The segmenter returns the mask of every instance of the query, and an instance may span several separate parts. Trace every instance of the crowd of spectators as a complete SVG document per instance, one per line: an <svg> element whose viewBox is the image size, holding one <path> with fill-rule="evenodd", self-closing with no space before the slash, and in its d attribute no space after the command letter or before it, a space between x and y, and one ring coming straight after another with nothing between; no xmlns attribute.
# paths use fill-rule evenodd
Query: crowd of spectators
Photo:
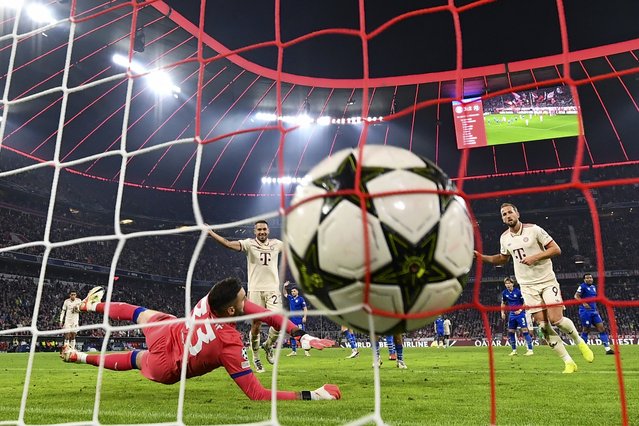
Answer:
<svg viewBox="0 0 639 426"><path fill-rule="evenodd" d="M552 261L558 274L578 276L585 271L595 271L597 255L594 229L597 222L600 232L605 271L625 271L626 278L607 280L607 295L610 299L632 300L638 297L639 274L632 254L639 251L637 235L639 205L637 184L603 186L590 191L597 210L592 212L581 190L572 189L494 198L478 198L474 194L528 187L553 186L569 182L572 171L503 177L465 182L464 189L470 196L470 206L478 223L484 253L496 253L499 248L499 237L505 228L498 213L500 204L508 200L519 207L523 222L537 223L548 231L561 246L563 254ZM121 279L114 284L112 299L147 306L184 317L184 285L191 260L200 234L196 232L128 237L129 233L147 230L164 232L184 224L175 220L175 214L164 215L158 210L157 217L135 216L133 224L121 226L126 241L117 261L117 269L170 277L183 284L169 284L144 280ZM114 231L113 212L96 197L89 197L79 210L69 207L63 197L57 200L49 235L49 242L58 243L84 237L108 237L104 239L59 246L51 249L50 258L110 267L119 241ZM34 247L24 248L18 252L43 255L48 201L45 193L38 193L14 182L4 188L0 211L0 247L9 248L27 242L41 242ZM0 263L5 273L0 278L0 331L31 326L34 311L39 265L31 265L32 272L11 260L3 259L0 252ZM107 275L96 274L88 278L75 271L67 271L65 276L51 267L47 271L38 310L37 325L39 330L57 329L57 315L64 299L72 288L83 294L93 285L106 285ZM245 257L224 249L208 238L197 260L193 279L208 283L229 275L237 276L246 281ZM478 309L465 309L449 313L454 326L453 337L475 338L487 335ZM580 179L584 182L620 180L639 171L638 166L583 169ZM323 316L311 316L307 325L312 332L339 339L339 326ZM615 309L620 334L636 334L637 309ZM499 305L500 286L494 282L482 282L481 302L494 308ZM252 226L248 225L221 231L228 239L252 237ZM501 277L512 274L512 264L500 269L484 264L484 276ZM487 314L494 335L503 333L503 324L496 308ZM570 299L578 281L563 279L564 297ZM475 272L473 268L471 281L457 304L470 302ZM191 305L207 291L209 287L195 285L192 289ZM415 338L432 336L432 329L428 327L409 334ZM114 337L139 336L139 331L115 331ZM86 336L102 336L105 330L98 328L81 332ZM272 236L279 237L279 220L272 220ZM84 320L100 324L102 319L87 315ZM576 308L569 307L569 315L576 319ZM73 194L68 185L60 192ZM101 201L113 201L109 195Z"/></svg>

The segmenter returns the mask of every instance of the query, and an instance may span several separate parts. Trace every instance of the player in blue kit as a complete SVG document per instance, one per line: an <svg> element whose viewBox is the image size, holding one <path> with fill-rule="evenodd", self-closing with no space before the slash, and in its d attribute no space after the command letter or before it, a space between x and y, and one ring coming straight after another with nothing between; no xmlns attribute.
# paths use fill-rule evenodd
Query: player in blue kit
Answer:
<svg viewBox="0 0 639 426"><path fill-rule="evenodd" d="M579 305L579 314L582 326L582 330L581 337L587 342L590 329L594 326L599 333L603 345L607 354L612 356L615 352L609 345L609 337L605 330L602 319L599 313L595 302L584 302ZM574 296L578 300L597 296L596 286L594 282L592 274L586 273L583 277L583 281L579 286Z"/></svg>
<svg viewBox="0 0 639 426"><path fill-rule="evenodd" d="M440 315L435 321L434 323L434 327L436 334L437 349L444 346L444 320L442 315Z"/></svg>
<svg viewBox="0 0 639 426"><path fill-rule="evenodd" d="M525 310L523 309L524 301L523 297L519 288L515 288L513 279L507 276L504 280L505 289L502 291L501 312L501 316L504 321L506 317L505 307L519 307L519 309L513 310L509 310L508 317L508 339L512 348L511 356L517 355L516 336L515 334L518 327L526 340L528 350L524 356L530 356L534 354L532 344L532 339L529 332Z"/></svg>
<svg viewBox="0 0 639 426"><path fill-rule="evenodd" d="M289 310L292 312L303 312L303 316L297 315L289 317L291 322L292 322L302 330L305 330L305 326L307 318L307 306L304 297L300 296L298 289L291 286L290 290L290 294L288 293L290 282L286 281L283 286L284 296L288 299L289 305ZM291 337L290 342L292 351L286 356L297 356L297 343L295 339ZM309 350L305 350L304 352L306 356L310 356Z"/></svg>
<svg viewBox="0 0 639 426"><path fill-rule="evenodd" d="M389 360L397 360L397 354L396 350L395 341L392 335L388 335L387 337L386 335L386 344L388 349L389 355Z"/></svg>
<svg viewBox="0 0 639 426"><path fill-rule="evenodd" d="M393 335L389 335L385 337L386 344L389 349L389 360L396 360L398 369L408 369L404 361L403 352L403 337L401 333ZM382 362L380 355L380 350L378 342L374 340L373 344L375 355L373 366L374 368L376 363L381 368ZM390 352L391 348L391 344L393 349L393 353ZM391 358L391 355L395 355L395 356Z"/></svg>
<svg viewBox="0 0 639 426"><path fill-rule="evenodd" d="M357 344L356 339L351 330L342 324L341 328L341 332L348 342L351 349L351 354L345 358L350 359L355 358L359 356L359 352L357 348Z"/></svg>

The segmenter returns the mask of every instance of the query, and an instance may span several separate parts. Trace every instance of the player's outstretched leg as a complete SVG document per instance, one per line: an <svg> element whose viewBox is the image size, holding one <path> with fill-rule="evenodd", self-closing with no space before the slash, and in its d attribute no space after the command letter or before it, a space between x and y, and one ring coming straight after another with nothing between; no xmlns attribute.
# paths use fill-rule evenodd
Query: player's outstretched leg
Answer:
<svg viewBox="0 0 639 426"><path fill-rule="evenodd" d="M345 358L350 359L355 358L359 356L359 352L357 348L356 340L353 334L346 328L345 328L341 331L348 342L352 352L351 353L350 355Z"/></svg>
<svg viewBox="0 0 639 426"><path fill-rule="evenodd" d="M115 320L138 322L138 318L143 312L147 312L147 315L157 313L157 311L149 310L147 308L120 302L111 302L108 304L109 308L109 318ZM104 295L104 289L101 287L94 287L88 294L86 298L82 302L80 306L80 310L86 312L91 312L104 313L107 304L101 301Z"/></svg>
<svg viewBox="0 0 639 426"><path fill-rule="evenodd" d="M104 359L104 368L116 371L125 371L137 368L137 357L146 351L121 352L103 355L99 354L89 354L82 352L80 352L68 346L63 351L61 355L63 362L89 364L95 366L99 366L103 357Z"/></svg>
<svg viewBox="0 0 639 426"><path fill-rule="evenodd" d="M566 350L565 346L560 337L552 327L552 326L544 321L540 321L539 326L543 333L545 339L550 347L558 354L565 364L564 374L569 374L577 371L577 366L576 364Z"/></svg>
<svg viewBox="0 0 639 426"><path fill-rule="evenodd" d="M575 327L573 322L568 318L563 316L557 321L553 322L553 324L570 337L577 345L584 359L589 362L593 362L594 358L594 354L585 341L581 337Z"/></svg>
<svg viewBox="0 0 639 426"><path fill-rule="evenodd" d="M82 301L80 305L80 310L85 312L90 311L96 311L96 307L101 301L104 295L105 291L103 287L98 286L91 289L86 297Z"/></svg>

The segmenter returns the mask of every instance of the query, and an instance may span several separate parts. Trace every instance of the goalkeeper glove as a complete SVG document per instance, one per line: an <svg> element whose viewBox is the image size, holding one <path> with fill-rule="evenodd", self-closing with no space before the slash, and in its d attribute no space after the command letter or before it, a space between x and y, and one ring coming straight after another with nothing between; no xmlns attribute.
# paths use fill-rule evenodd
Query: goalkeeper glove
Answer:
<svg viewBox="0 0 639 426"><path fill-rule="evenodd" d="M341 399L341 393L339 387L336 385L330 384L326 384L321 387L313 391L301 391L303 401L304 400L336 400Z"/></svg>
<svg viewBox="0 0 639 426"><path fill-rule="evenodd" d="M324 349L324 348L333 346L336 343L332 340L328 339L322 339L306 334L300 337L300 341L302 349L307 350L314 348L320 350Z"/></svg>
<svg viewBox="0 0 639 426"><path fill-rule="evenodd" d="M325 348L334 346L335 341L328 339L322 339L312 336L308 334L304 331L298 328L291 331L291 336L299 341L303 349L306 350L313 348L320 350Z"/></svg>

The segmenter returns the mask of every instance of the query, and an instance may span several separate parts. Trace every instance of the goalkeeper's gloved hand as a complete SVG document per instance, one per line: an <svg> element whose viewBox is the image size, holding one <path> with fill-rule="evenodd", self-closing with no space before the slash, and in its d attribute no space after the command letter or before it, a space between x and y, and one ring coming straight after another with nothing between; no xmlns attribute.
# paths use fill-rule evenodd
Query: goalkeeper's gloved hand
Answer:
<svg viewBox="0 0 639 426"><path fill-rule="evenodd" d="M300 342L303 350L308 350L314 348L320 350L328 347L332 347L335 343L335 341L328 339L322 339L306 334L300 337Z"/></svg>
<svg viewBox="0 0 639 426"><path fill-rule="evenodd" d="M336 400L341 399L341 392L338 386L333 384L326 384L321 387L313 391L302 391L302 400Z"/></svg>
<svg viewBox="0 0 639 426"><path fill-rule="evenodd" d="M328 339L322 339L312 336L308 334L304 331L298 328L296 328L291 332L291 336L299 340L303 350L308 350L313 348L321 350L327 347L331 347L335 345L335 341Z"/></svg>

